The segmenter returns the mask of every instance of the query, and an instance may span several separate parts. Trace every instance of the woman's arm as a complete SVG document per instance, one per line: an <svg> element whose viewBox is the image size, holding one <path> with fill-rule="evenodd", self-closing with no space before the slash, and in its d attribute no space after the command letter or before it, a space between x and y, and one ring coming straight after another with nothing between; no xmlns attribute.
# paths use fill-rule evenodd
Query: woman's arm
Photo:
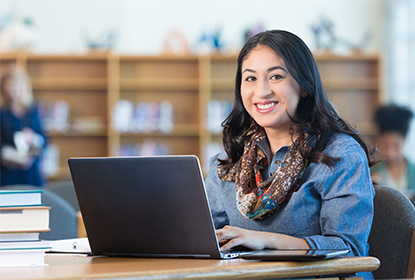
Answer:
<svg viewBox="0 0 415 280"><path fill-rule="evenodd" d="M332 248L343 249L350 249L353 255L366 255L368 251L367 241L369 236L373 217L373 204L374 190L370 175L367 159L365 154L358 144L353 140L348 140L346 136L342 137L334 142L329 148L327 152L332 156L341 158L334 168L330 168L323 165L312 174L309 179L313 181L312 176L317 177L315 173L326 174L314 183L321 200L321 208L319 216L319 223L322 234L304 237L312 249L328 249Z"/></svg>
<svg viewBox="0 0 415 280"><path fill-rule="evenodd" d="M216 229L220 229L229 224L229 219L225 210L225 208L222 204L221 194L222 195L220 190L223 186L224 182L219 179L216 173L217 171L217 167L218 163L217 159L224 156L225 152L223 151L222 153L218 154L210 159L209 174L206 179L205 183L207 195L209 202L210 210L214 224Z"/></svg>

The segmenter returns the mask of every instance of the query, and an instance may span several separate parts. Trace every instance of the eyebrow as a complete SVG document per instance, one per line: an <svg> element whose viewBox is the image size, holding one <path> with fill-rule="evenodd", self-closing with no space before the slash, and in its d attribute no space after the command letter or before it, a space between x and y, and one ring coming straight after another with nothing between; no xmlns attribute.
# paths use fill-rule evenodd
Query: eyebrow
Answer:
<svg viewBox="0 0 415 280"><path fill-rule="evenodd" d="M270 72L275 70L280 69L287 73L288 73L288 71L282 67L280 66L275 66L273 67L269 67L271 68L267 69L267 72ZM246 69L241 73L249 72L256 73L256 71L248 68Z"/></svg>

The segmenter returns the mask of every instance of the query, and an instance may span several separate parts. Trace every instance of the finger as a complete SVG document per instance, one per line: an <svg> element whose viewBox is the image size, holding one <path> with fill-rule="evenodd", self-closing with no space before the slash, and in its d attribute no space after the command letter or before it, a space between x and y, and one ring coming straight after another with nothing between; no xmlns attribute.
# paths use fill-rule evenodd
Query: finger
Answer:
<svg viewBox="0 0 415 280"><path fill-rule="evenodd" d="M228 242L222 246L220 248L221 251L226 251L230 250L234 247L240 245L241 245L241 240L240 238L237 238L233 239L228 241L230 242Z"/></svg>
<svg viewBox="0 0 415 280"><path fill-rule="evenodd" d="M225 239L222 238L223 234L222 234L221 230L216 230L216 234L217 240L219 243L223 241Z"/></svg>
<svg viewBox="0 0 415 280"><path fill-rule="evenodd" d="M226 225L222 228L220 229L215 230L221 232L222 231L226 231L231 230L237 228L232 226Z"/></svg>
<svg viewBox="0 0 415 280"><path fill-rule="evenodd" d="M219 243L223 242L227 242L232 239L238 237L237 235L228 233L220 232L222 233L217 234L217 240Z"/></svg>
<svg viewBox="0 0 415 280"><path fill-rule="evenodd" d="M223 240L218 242L220 246L222 246L229 242L229 240Z"/></svg>
<svg viewBox="0 0 415 280"><path fill-rule="evenodd" d="M216 235L219 243L221 241L230 239L234 237L234 234L231 234L231 230L230 232L228 228L224 228L222 229L216 230Z"/></svg>

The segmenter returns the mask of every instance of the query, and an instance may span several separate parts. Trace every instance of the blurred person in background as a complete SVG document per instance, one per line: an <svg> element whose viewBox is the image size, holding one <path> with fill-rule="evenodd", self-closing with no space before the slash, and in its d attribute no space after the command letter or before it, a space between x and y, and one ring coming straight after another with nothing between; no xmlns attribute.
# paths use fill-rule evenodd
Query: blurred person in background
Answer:
<svg viewBox="0 0 415 280"><path fill-rule="evenodd" d="M379 136L378 146L382 161L372 168L372 178L375 183L389 186L399 190L410 198L413 197L415 189L415 165L408 160L403 154L403 150L410 123L414 115L412 111L407 108L395 105L388 105L379 107L375 114L375 122L378 128Z"/></svg>
<svg viewBox="0 0 415 280"><path fill-rule="evenodd" d="M1 79L0 135L1 133L0 143L1 164L0 175L0 186L22 184L37 186L41 186L45 183L40 171L40 155L43 149L46 145L46 138L42 129L37 107L33 96L30 78L25 70L18 66L14 65L6 69Z"/></svg>

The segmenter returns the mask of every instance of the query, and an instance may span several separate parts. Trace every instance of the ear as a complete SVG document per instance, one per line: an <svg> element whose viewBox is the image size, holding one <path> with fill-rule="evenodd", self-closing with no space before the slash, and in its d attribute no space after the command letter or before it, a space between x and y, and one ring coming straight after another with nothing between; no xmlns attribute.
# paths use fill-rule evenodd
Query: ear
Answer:
<svg viewBox="0 0 415 280"><path fill-rule="evenodd" d="M301 97L306 97L308 94L306 91L302 90L301 91Z"/></svg>

